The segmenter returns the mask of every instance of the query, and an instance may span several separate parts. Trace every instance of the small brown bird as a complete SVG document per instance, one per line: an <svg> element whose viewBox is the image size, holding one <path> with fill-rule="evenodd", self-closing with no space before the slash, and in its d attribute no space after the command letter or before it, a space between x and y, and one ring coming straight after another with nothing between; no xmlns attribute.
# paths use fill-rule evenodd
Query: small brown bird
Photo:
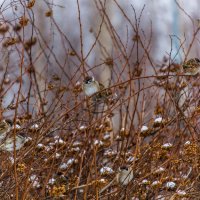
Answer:
<svg viewBox="0 0 200 200"><path fill-rule="evenodd" d="M22 148L26 141L26 138L20 135L16 135L15 140L14 137L12 135L12 128L13 130L12 124L13 124L11 120L2 120L0 123L0 152L1 150L10 152L14 151L14 139L15 141L15 150L18 150Z"/></svg>
<svg viewBox="0 0 200 200"><path fill-rule="evenodd" d="M10 137L6 139L3 143L3 144L0 145L0 150L11 152L14 151L14 139L15 141L15 149L16 151L22 148L26 142L26 138L21 136L22 135L17 135L15 139L13 138L15 137Z"/></svg>
<svg viewBox="0 0 200 200"><path fill-rule="evenodd" d="M128 183L132 181L133 177L133 171L130 166L129 169L127 166L123 166L121 167L120 167L116 176L116 179L117 183L121 184L122 185L128 185Z"/></svg>
<svg viewBox="0 0 200 200"><path fill-rule="evenodd" d="M194 58L189 60L185 62L184 62L182 66L183 66L183 70L185 74L186 75L190 75L194 76L198 74L200 71L200 60L198 58Z"/></svg>
<svg viewBox="0 0 200 200"><path fill-rule="evenodd" d="M118 171L114 179L108 184L103 188L100 190L100 194L102 193L106 190L115 182L120 185L122 186L126 186L127 185L132 181L134 177L133 173L133 169L130 167L125 166L121 166L118 170Z"/></svg>
<svg viewBox="0 0 200 200"><path fill-rule="evenodd" d="M111 95L111 91L109 89L105 89L104 85L95 80L94 77L89 76L85 77L82 87L84 92L86 96L90 97L93 96L92 100L97 101L105 99L110 95Z"/></svg>
<svg viewBox="0 0 200 200"><path fill-rule="evenodd" d="M86 76L88 77L85 77L83 84L83 90L87 97L88 95L89 97L100 91L100 86L98 82L94 80L94 77Z"/></svg>

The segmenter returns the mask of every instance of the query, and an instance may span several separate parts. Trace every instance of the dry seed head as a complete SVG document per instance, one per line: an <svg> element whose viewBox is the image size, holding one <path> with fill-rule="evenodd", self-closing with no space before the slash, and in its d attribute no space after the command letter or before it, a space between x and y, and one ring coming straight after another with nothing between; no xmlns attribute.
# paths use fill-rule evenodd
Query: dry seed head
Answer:
<svg viewBox="0 0 200 200"><path fill-rule="evenodd" d="M9 28L8 24L4 23L0 23L0 34L5 34L9 29Z"/></svg>
<svg viewBox="0 0 200 200"><path fill-rule="evenodd" d="M77 82L74 87L72 91L74 94L80 94L78 93L82 92L83 88L82 90L82 84L81 86L80 82Z"/></svg>
<svg viewBox="0 0 200 200"><path fill-rule="evenodd" d="M24 47L26 50L27 50L31 48L32 46L36 44L37 40L37 38L35 37L31 37L31 38L26 41L25 40Z"/></svg>
<svg viewBox="0 0 200 200"><path fill-rule="evenodd" d="M162 159L167 159L169 157L168 152L167 150L163 150L163 149L153 154L153 159L156 161Z"/></svg>
<svg viewBox="0 0 200 200"><path fill-rule="evenodd" d="M51 17L53 15L53 11L51 10L50 10L46 12L45 15L47 17Z"/></svg>
<svg viewBox="0 0 200 200"><path fill-rule="evenodd" d="M153 125L154 128L163 126L164 119L163 121L162 117L159 117L155 119Z"/></svg>
<svg viewBox="0 0 200 200"><path fill-rule="evenodd" d="M22 16L19 21L19 23L22 27L27 26L27 25L29 21L29 19L24 16Z"/></svg>
<svg viewBox="0 0 200 200"><path fill-rule="evenodd" d="M13 26L13 30L16 32L21 30L22 26L21 25L17 23L17 24Z"/></svg>
<svg viewBox="0 0 200 200"><path fill-rule="evenodd" d="M129 136L130 132L131 131L126 130L125 128L121 128L120 132L120 136L125 137Z"/></svg>
<svg viewBox="0 0 200 200"><path fill-rule="evenodd" d="M164 111L163 107L161 107L158 103L154 111L155 116L156 115L160 115L164 113Z"/></svg>
<svg viewBox="0 0 200 200"><path fill-rule="evenodd" d="M181 160L179 159L174 159L173 158L172 163L176 164L180 164Z"/></svg>
<svg viewBox="0 0 200 200"><path fill-rule="evenodd" d="M140 67L138 67L134 69L133 74L135 76L139 76L137 77L141 76L141 75L143 71L144 70Z"/></svg>
<svg viewBox="0 0 200 200"><path fill-rule="evenodd" d="M51 90L55 88L55 85L51 82L50 81L47 87L48 87L48 90Z"/></svg>
<svg viewBox="0 0 200 200"><path fill-rule="evenodd" d="M6 39L3 43L3 47L7 47L18 43L19 42L19 38L10 38Z"/></svg>
<svg viewBox="0 0 200 200"><path fill-rule="evenodd" d="M194 144L187 144L189 145L184 145L184 155L188 156L191 157L189 156L193 156L197 155L198 151L199 151L199 149L198 145Z"/></svg>
<svg viewBox="0 0 200 200"><path fill-rule="evenodd" d="M109 66L113 66L113 59L109 57L107 59L106 57L105 64Z"/></svg>
<svg viewBox="0 0 200 200"><path fill-rule="evenodd" d="M65 86L60 86L57 91L58 94L63 93L69 89Z"/></svg>
<svg viewBox="0 0 200 200"><path fill-rule="evenodd" d="M52 77L53 80L56 81L60 81L60 77L56 74L53 74Z"/></svg>
<svg viewBox="0 0 200 200"><path fill-rule="evenodd" d="M195 109L195 113L198 114L200 114L200 106L197 106Z"/></svg>
<svg viewBox="0 0 200 200"><path fill-rule="evenodd" d="M25 115L23 119L26 120L32 119L32 114L29 113Z"/></svg>
<svg viewBox="0 0 200 200"><path fill-rule="evenodd" d="M68 55L73 56L77 55L76 54L76 52L74 51L69 51Z"/></svg>
<svg viewBox="0 0 200 200"><path fill-rule="evenodd" d="M25 164L21 163L23 164L17 164L17 171L21 173L23 173L24 172L26 168Z"/></svg>
<svg viewBox="0 0 200 200"><path fill-rule="evenodd" d="M101 187L105 186L108 182L106 179L102 178L102 179L97 180L95 184L96 185L98 186L96 187Z"/></svg>
<svg viewBox="0 0 200 200"><path fill-rule="evenodd" d="M53 197L58 197L63 195L66 191L66 186L64 185L60 185L62 186L53 186L51 193Z"/></svg>
<svg viewBox="0 0 200 200"><path fill-rule="evenodd" d="M132 40L136 42L140 40L140 36L137 34L133 36Z"/></svg>
<svg viewBox="0 0 200 200"><path fill-rule="evenodd" d="M185 81L181 83L180 88L182 89L186 87L187 85L187 83Z"/></svg>
<svg viewBox="0 0 200 200"><path fill-rule="evenodd" d="M29 1L26 7L30 9L34 6L35 2L35 0L30 0L32 1Z"/></svg>

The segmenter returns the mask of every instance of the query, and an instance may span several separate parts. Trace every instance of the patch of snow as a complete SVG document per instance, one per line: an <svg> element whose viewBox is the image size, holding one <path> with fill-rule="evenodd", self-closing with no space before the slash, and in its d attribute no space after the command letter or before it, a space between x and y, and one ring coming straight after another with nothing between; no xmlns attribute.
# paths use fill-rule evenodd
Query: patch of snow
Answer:
<svg viewBox="0 0 200 200"><path fill-rule="evenodd" d="M102 167L100 170L100 173L103 174L111 174L115 172L111 169L113 168L108 167L104 166L106 167Z"/></svg>
<svg viewBox="0 0 200 200"><path fill-rule="evenodd" d="M148 127L144 125L143 127L142 125L141 132L145 132L148 131Z"/></svg>
<svg viewBox="0 0 200 200"><path fill-rule="evenodd" d="M166 188L170 189L174 189L176 187L176 183L172 182L167 182L166 184Z"/></svg>

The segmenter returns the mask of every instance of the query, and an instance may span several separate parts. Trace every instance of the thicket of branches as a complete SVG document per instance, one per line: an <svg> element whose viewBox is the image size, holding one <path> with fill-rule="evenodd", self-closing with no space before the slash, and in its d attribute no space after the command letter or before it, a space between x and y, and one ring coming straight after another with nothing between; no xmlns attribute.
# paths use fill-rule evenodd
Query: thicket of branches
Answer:
<svg viewBox="0 0 200 200"><path fill-rule="evenodd" d="M124 32L114 26L112 22L108 2L97 0L92 3L98 23L85 30L83 26L83 11L78 0L76 5L77 13L77 20L74 25L79 28L79 38L73 37L73 25L67 28L72 32L68 36L59 22L55 21L56 9L66 9L54 3L34 1L9 1L5 0L1 5L0 43L1 47L0 120L9 119L13 121L13 127L12 133L14 138L19 134L30 139L20 150L12 152L0 151L1 164L0 171L0 199L150 199L198 199L200 189L199 180L200 159L199 130L199 77L190 77L183 74L181 63L175 63L171 54L163 56L163 61L158 63L153 57L152 41L156 39L152 29L152 22L149 21L149 28L144 31L141 27L145 13L145 5L139 12L130 4L132 18L117 1L112 0L127 27ZM90 108L89 98L85 96L82 90L82 82L87 75L92 75L112 91L112 98L98 105L97 112ZM102 193L98 193L103 187L113 180L119 167L125 165L133 168L134 178L126 187L115 183ZM188 59L192 48L199 43L198 39L199 27L190 16L193 26L192 39L183 39L177 37L180 44L177 54L181 51L184 55L183 61ZM178 4L179 9L187 15L186 11ZM88 35L92 37L89 41L84 38ZM66 19L67 24L71 19ZM40 9L41 3L44 9Z"/></svg>

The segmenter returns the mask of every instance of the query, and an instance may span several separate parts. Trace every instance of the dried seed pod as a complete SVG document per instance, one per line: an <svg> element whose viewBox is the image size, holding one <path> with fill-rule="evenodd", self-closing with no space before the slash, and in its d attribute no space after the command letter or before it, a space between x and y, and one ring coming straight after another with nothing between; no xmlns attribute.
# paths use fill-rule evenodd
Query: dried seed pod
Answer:
<svg viewBox="0 0 200 200"><path fill-rule="evenodd" d="M109 66L113 66L113 59L109 57L107 59L106 57L105 64Z"/></svg>
<svg viewBox="0 0 200 200"><path fill-rule="evenodd" d="M57 74L53 74L52 77L53 80L55 81L59 81L60 79L60 78Z"/></svg>
<svg viewBox="0 0 200 200"><path fill-rule="evenodd" d="M32 1L29 1L26 7L30 9L34 6L35 2L35 0L30 0Z"/></svg>
<svg viewBox="0 0 200 200"><path fill-rule="evenodd" d="M132 40L135 42L139 41L140 40L140 36L137 34L133 36Z"/></svg>
<svg viewBox="0 0 200 200"><path fill-rule="evenodd" d="M24 47L26 50L27 50L31 48L32 46L36 44L37 40L37 38L35 37L31 37L31 38L26 41L25 40Z"/></svg>
<svg viewBox="0 0 200 200"><path fill-rule="evenodd" d="M51 10L50 10L46 12L45 15L47 17L51 17L53 15L53 11Z"/></svg>
<svg viewBox="0 0 200 200"><path fill-rule="evenodd" d="M121 128L120 132L120 136L125 137L129 136L130 132L124 128Z"/></svg>
<svg viewBox="0 0 200 200"><path fill-rule="evenodd" d="M9 29L9 28L8 24L4 23L0 23L0 34L5 34Z"/></svg>
<svg viewBox="0 0 200 200"><path fill-rule="evenodd" d="M22 26L21 25L17 23L17 24L13 26L13 30L16 32L21 30Z"/></svg>
<svg viewBox="0 0 200 200"><path fill-rule="evenodd" d="M7 47L15 44L19 42L20 41L19 38L9 38L3 42L3 47Z"/></svg>
<svg viewBox="0 0 200 200"><path fill-rule="evenodd" d="M69 51L68 55L69 54L71 56L75 56L76 54L76 52L74 51Z"/></svg>
<svg viewBox="0 0 200 200"><path fill-rule="evenodd" d="M160 115L164 113L164 111L163 107L162 107L158 104L157 104L155 109L154 112L155 115Z"/></svg>
<svg viewBox="0 0 200 200"><path fill-rule="evenodd" d="M27 25L29 21L29 19L24 16L22 16L19 21L19 23L22 27L27 26Z"/></svg>

